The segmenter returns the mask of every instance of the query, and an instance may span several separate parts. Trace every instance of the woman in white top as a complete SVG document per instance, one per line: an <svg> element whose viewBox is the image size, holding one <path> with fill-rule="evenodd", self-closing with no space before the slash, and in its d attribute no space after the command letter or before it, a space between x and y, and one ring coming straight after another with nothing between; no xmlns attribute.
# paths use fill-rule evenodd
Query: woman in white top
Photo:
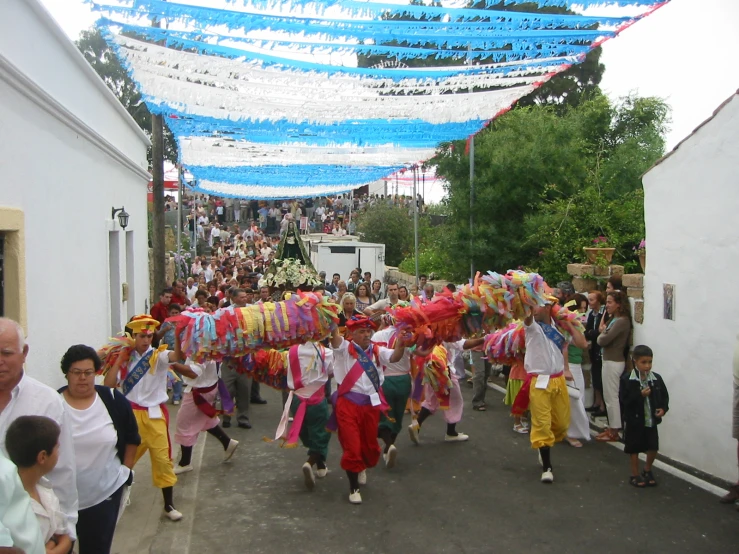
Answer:
<svg viewBox="0 0 739 554"><path fill-rule="evenodd" d="M137 447L141 442L136 421L129 402L121 393L107 387L95 385L95 376L102 366L101 361L94 349L84 345L76 345L69 348L62 358L61 367L69 386L59 389L71 424L75 452L77 484L79 499L79 518L77 524L79 554L106 554L110 552L122 498L133 478L132 468Z"/></svg>

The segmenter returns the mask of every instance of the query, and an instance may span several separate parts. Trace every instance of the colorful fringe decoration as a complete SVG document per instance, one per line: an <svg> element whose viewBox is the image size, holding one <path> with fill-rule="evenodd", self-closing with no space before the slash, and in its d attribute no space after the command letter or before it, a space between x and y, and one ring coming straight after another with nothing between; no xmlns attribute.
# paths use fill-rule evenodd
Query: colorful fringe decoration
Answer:
<svg viewBox="0 0 739 554"><path fill-rule="evenodd" d="M440 409L445 410L449 410L450 400L450 392L453 386L447 362L447 350L443 346L439 345L434 347L429 360L424 367L423 385L428 384L434 392L439 402Z"/></svg>
<svg viewBox="0 0 739 554"><path fill-rule="evenodd" d="M526 351L524 326L521 321L511 323L506 327L486 336L483 349L488 359L497 363L507 365L512 365L518 360L523 360ZM584 332L580 314L569 310L558 305L554 305L551 312L552 316L552 322L557 329L565 338L568 343L571 339L571 333L562 323L568 323L581 332Z"/></svg>
<svg viewBox="0 0 739 554"><path fill-rule="evenodd" d="M295 344L321 340L327 336L338 322L337 305L329 303L322 295L299 292L280 302L252 305L242 308L228 307L211 314L198 310L188 310L168 320L176 325L176 333L180 337L183 354L198 362L208 359L220 360L226 357L242 357L252 352L265 348L283 349Z"/></svg>
<svg viewBox="0 0 739 554"><path fill-rule="evenodd" d="M491 271L482 276L478 273L472 283L464 286L454 293L442 293L426 304L415 301L409 307L398 307L388 310L396 322L397 328L407 328L414 330L416 343L424 349L443 341L452 342L465 337L476 336L504 328L514 320L523 319L528 308L544 305L547 300L547 293L549 289L539 274L512 270L503 275Z"/></svg>
<svg viewBox="0 0 739 554"><path fill-rule="evenodd" d="M517 359L522 360L525 353L525 332L522 322L513 322L506 327L486 336L483 349L489 361L500 364L507 365L513 365Z"/></svg>
<svg viewBox="0 0 739 554"><path fill-rule="evenodd" d="M98 350L98 354L102 362L101 369L97 374L106 375L109 370L115 366L120 355L125 351L130 352L134 346L134 340L130 335L123 333L115 337L110 338L108 343ZM127 367L120 368L125 372ZM125 378L124 374L121 378Z"/></svg>
<svg viewBox="0 0 739 554"><path fill-rule="evenodd" d="M282 350L266 349L257 351L253 356L254 360L254 367L252 375L255 380L268 386L280 390L287 390L288 350Z"/></svg>

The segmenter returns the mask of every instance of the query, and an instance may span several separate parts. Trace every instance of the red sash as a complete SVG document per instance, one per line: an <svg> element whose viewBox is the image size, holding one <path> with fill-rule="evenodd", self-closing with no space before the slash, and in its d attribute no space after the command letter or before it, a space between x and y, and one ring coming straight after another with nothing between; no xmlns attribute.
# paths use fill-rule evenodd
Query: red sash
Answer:
<svg viewBox="0 0 739 554"><path fill-rule="evenodd" d="M285 438L284 446L290 447L297 444L304 421L308 406L320 404L325 399L325 384L322 384L310 397L306 399L294 393L304 388L302 381L302 367L301 367L298 353L299 345L294 345L289 349L288 356L288 362L289 370L293 378L293 390L290 391L288 398L285 404L283 414L277 430L275 440ZM289 430L286 435L287 426L289 419L289 411L291 407L293 398L298 398L299 404ZM320 362L325 365L325 357L323 357Z"/></svg>
<svg viewBox="0 0 739 554"><path fill-rule="evenodd" d="M358 360L354 344L350 342L349 347L349 353L356 361L338 388L336 396L341 397L350 393L353 387L365 372ZM390 408L385 399L382 387L377 390L380 399L380 403L376 408L387 415ZM378 345L373 345L373 362L377 362L379 349Z"/></svg>
<svg viewBox="0 0 739 554"><path fill-rule="evenodd" d="M528 409L530 402L530 387L534 376L538 376L538 374L528 373L527 374L526 378L513 403L511 409L511 413L514 415L523 415ZM550 376L550 379L562 376L564 372L560 372Z"/></svg>
<svg viewBox="0 0 739 554"><path fill-rule="evenodd" d="M203 413L210 418L217 416L218 412L212 404L201 395L205 394L213 390L217 387L217 382L208 387L198 388L192 388L192 394L193 400L197 408Z"/></svg>
<svg viewBox="0 0 739 554"><path fill-rule="evenodd" d="M160 406L165 422L167 429L169 429L169 424L170 422L169 417L169 413L166 406L166 403L162 403ZM148 407L141 406L133 402L129 401L133 410L144 411L148 412ZM170 459L172 454L171 442L169 432L166 433L168 444L168 448Z"/></svg>

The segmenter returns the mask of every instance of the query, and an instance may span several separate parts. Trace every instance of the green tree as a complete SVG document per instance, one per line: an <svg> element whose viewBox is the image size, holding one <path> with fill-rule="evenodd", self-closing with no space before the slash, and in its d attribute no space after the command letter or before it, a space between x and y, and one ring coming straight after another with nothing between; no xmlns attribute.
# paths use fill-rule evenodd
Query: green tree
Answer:
<svg viewBox="0 0 739 554"><path fill-rule="evenodd" d="M406 255L412 252L414 247L413 220L409 217L407 209L395 206L390 206L383 202L376 204L357 216L357 231L364 241L385 244L385 254L386 264L392 266L398 266Z"/></svg>
<svg viewBox="0 0 739 554"><path fill-rule="evenodd" d="M78 48L88 62L118 99L142 130L151 136L151 115L134 83L98 29L93 28L80 33L80 38L75 42ZM165 121L164 130L164 157L173 163L177 162L177 144ZM151 150L148 158L151 162Z"/></svg>
<svg viewBox="0 0 739 554"><path fill-rule="evenodd" d="M603 94L595 93L592 98L562 111L550 105L536 105L512 111L493 122L489 129L477 135L475 147L475 179L476 201L472 209L475 225L470 242L469 161L463 141L442 145L434 159L438 173L447 180L448 233L443 245L448 251L453 273L460 278L467 275L471 255L477 269L502 271L521 266L538 269L549 279L561 277L567 264L581 259L583 249L595 236L606 235L615 243L620 261L635 263L631 247L644 236L643 201L640 175L663 154L668 108L660 99L630 97L614 107Z"/></svg>

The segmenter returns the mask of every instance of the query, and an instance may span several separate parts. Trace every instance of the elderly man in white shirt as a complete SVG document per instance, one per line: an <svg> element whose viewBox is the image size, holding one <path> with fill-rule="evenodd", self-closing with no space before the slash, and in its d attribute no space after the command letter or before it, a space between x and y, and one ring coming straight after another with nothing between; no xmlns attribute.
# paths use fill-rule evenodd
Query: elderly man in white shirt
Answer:
<svg viewBox="0 0 739 554"><path fill-rule="evenodd" d="M38 521L33 511L30 497L24 488L19 476L17 467L0 452L0 503L0 552L23 552L27 554L45 554L46 550Z"/></svg>
<svg viewBox="0 0 739 554"><path fill-rule="evenodd" d="M5 436L9 426L17 417L25 415L37 415L49 417L61 427L59 460L54 470L46 476L51 483L54 491L59 499L62 512L67 516L72 540L76 539L76 524L78 513L78 498L76 486L76 474L73 442L70 423L61 398L54 389L28 376L23 368L29 348L25 341L23 330L17 322L7 318L0 318L0 451L6 455Z"/></svg>

